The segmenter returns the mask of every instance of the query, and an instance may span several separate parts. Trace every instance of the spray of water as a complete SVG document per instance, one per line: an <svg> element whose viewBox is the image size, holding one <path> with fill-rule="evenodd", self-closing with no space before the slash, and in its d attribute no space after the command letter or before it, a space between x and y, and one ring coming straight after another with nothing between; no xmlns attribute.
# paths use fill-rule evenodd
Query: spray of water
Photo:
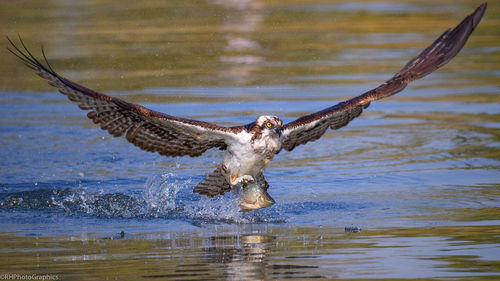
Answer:
<svg viewBox="0 0 500 281"><path fill-rule="evenodd" d="M191 179L181 182L175 177L174 173L167 173L159 176L153 176L148 179L145 185L143 199L146 205L145 207L148 214L154 217L160 217L180 211L182 208L182 202L176 202L177 196L180 191L191 183Z"/></svg>
<svg viewBox="0 0 500 281"><path fill-rule="evenodd" d="M143 198L146 204L147 211L150 216L157 217L171 217L175 215L178 218L184 218L209 221L226 221L241 222L241 215L239 211L239 200L230 193L224 196L219 196L215 198L208 198L204 196L199 196L192 193L192 179L182 181L178 179L174 173L170 172L159 176L154 176L149 178L146 183Z"/></svg>
<svg viewBox="0 0 500 281"><path fill-rule="evenodd" d="M84 214L98 217L113 218L119 217L126 218L145 218L184 219L196 224L203 223L245 223L268 222L283 222L283 216L274 210L260 210L244 213L240 212L238 193L230 192L212 199L192 193L193 185L191 179L183 179L173 172L169 172L164 174L152 176L146 181L142 194L138 196L130 193L105 193L102 189L98 192L91 192L84 186L80 185L75 189L38 189L20 192L14 192L0 199L0 208L23 208L35 210L61 210L68 215L75 216Z"/></svg>

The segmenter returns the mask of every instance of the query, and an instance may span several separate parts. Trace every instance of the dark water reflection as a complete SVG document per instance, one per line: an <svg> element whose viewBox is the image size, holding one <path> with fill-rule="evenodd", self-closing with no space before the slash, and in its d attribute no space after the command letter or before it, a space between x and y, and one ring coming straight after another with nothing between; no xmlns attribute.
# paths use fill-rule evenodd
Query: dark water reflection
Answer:
<svg viewBox="0 0 500 281"><path fill-rule="evenodd" d="M461 54L442 70L416 83L396 97L372 104L363 116L341 130L329 133L313 144L278 155L265 174L271 186L269 192L278 203L271 208L241 214L231 194L214 200L193 195L192 188L222 159L219 151L210 151L199 158L167 158L141 151L121 139L114 139L91 124L85 115L0 48L0 260L0 274L55 274L64 280L161 280L165 279L216 280L423 278L495 279L499 277L500 127L500 53L499 4L491 0L486 16ZM445 29L454 25L479 4L474 1L358 2L292 1L123 1L98 1L3 1L0 5L0 31L14 38L19 32L30 46L43 45L55 68L67 77L88 86L170 114L228 125L249 123L262 114L275 114L287 121L364 92L389 77ZM357 233L345 233L345 226L363 230Z"/></svg>

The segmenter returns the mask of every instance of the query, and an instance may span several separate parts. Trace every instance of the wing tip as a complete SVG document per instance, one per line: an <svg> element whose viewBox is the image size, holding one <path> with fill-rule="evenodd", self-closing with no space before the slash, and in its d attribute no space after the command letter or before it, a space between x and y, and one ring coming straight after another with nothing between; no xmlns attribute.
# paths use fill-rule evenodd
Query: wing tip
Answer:
<svg viewBox="0 0 500 281"><path fill-rule="evenodd" d="M47 77L43 74L47 74L64 83L64 79L60 75L55 72L48 60L44 49L42 44L41 51L44 63L37 59L28 48L19 33L18 36L19 44L14 43L10 37L6 36L7 41L9 42L10 46L7 46L7 50L19 59L24 64L31 69L35 71L37 75L47 80Z"/></svg>
<svg viewBox="0 0 500 281"><path fill-rule="evenodd" d="M472 25L474 29L477 25L478 25L482 18L487 8L487 2L483 2L471 15L472 21Z"/></svg>

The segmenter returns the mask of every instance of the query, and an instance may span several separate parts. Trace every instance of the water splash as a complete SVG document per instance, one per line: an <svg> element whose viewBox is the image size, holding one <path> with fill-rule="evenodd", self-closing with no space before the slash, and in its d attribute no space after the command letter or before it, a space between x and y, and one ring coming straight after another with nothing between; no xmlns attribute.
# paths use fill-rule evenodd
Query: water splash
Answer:
<svg viewBox="0 0 500 281"><path fill-rule="evenodd" d="M219 196L215 198L210 198L203 196L201 196L197 204L192 206L192 209L187 211L187 213L191 218L196 219L203 219L211 222L216 221L234 222L241 223L245 223L247 222L240 211L239 202L240 204L239 198L236 197L235 194L230 193L223 196Z"/></svg>
<svg viewBox="0 0 500 281"><path fill-rule="evenodd" d="M179 180L173 172L169 172L160 176L154 176L149 178L145 185L145 190L143 198L146 203L147 213L153 217L173 217L194 220L197 222L220 222L243 223L248 223L253 221L244 217L240 211L239 202L239 197L235 194L231 192L214 198L210 198L192 193L192 180L188 179L183 181Z"/></svg>
<svg viewBox="0 0 500 281"><path fill-rule="evenodd" d="M191 183L191 179L181 182L176 178L174 173L168 173L158 176L149 177L146 183L143 198L146 204L147 213L154 217L160 217L183 210L182 209L183 203L180 199L176 201L178 193L183 189L188 187Z"/></svg>
<svg viewBox="0 0 500 281"><path fill-rule="evenodd" d="M64 188L66 189L40 188L35 190L7 193L0 196L0 208L4 209L20 208L37 211L63 212L65 215L74 216L88 215L100 218L144 218L167 219L179 219L189 221L196 225L206 223L240 223L283 222L283 217L279 212L268 210L261 210L244 213L240 212L238 193L231 192L212 198L201 196L192 192L192 179L182 179L173 172L169 172L164 174L151 176L145 183L143 192L137 195L129 193L105 193L102 189L97 192L92 192L85 186L81 184L76 189Z"/></svg>

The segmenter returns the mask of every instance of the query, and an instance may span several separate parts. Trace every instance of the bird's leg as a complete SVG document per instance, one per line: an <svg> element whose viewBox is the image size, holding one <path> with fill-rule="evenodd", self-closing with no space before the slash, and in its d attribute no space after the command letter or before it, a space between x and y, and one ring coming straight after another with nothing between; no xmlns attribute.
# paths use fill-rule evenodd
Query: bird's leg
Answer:
<svg viewBox="0 0 500 281"><path fill-rule="evenodd" d="M243 175L233 180L231 184L233 185L242 184L246 184L251 181L255 181L255 180L252 176L248 175Z"/></svg>

